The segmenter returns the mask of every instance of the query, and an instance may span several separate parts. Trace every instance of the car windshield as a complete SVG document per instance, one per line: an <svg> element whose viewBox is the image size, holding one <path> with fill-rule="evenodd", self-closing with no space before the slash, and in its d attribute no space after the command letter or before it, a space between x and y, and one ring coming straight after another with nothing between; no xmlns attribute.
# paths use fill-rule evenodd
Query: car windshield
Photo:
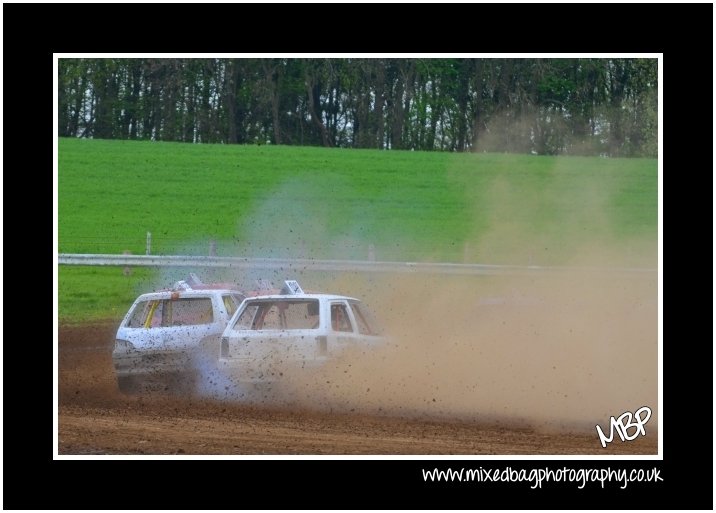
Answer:
<svg viewBox="0 0 716 513"><path fill-rule="evenodd" d="M158 299L141 301L137 303L132 314L128 320L127 327L132 328L154 328L175 326L208 324L213 322L213 315L212 302L210 298L180 298L178 299Z"/></svg>
<svg viewBox="0 0 716 513"><path fill-rule="evenodd" d="M318 300L265 300L247 301L243 310L232 327L237 330L287 330L314 329L319 326L319 309Z"/></svg>

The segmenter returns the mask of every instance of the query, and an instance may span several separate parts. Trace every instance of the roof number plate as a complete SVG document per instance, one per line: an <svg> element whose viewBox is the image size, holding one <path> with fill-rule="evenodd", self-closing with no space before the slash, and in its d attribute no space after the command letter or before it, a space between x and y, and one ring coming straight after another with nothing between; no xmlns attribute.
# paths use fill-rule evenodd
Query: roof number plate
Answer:
<svg viewBox="0 0 716 513"><path fill-rule="evenodd" d="M286 294L290 295L297 294L302 294L304 293L298 282L295 280L285 280L284 285L281 291L282 294Z"/></svg>

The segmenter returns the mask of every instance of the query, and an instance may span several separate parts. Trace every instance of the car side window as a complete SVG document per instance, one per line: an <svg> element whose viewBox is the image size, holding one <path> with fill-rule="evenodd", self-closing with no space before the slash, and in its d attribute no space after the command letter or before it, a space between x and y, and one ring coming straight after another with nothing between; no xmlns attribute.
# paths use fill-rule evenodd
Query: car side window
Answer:
<svg viewBox="0 0 716 513"><path fill-rule="evenodd" d="M215 320L211 298L182 298L180 299L159 299L144 301L136 306L127 324L131 328L160 328L175 326L211 324Z"/></svg>
<svg viewBox="0 0 716 513"><path fill-rule="evenodd" d="M352 332L353 330L350 319L345 304L331 304L331 323L333 331L348 332Z"/></svg>
<svg viewBox="0 0 716 513"><path fill-rule="evenodd" d="M227 313L230 318L233 315L240 303L236 297L232 295L223 295L223 303Z"/></svg>
<svg viewBox="0 0 716 513"><path fill-rule="evenodd" d="M162 309L160 300L150 300L146 301L143 301L137 304L127 324L128 328L149 328L161 325L161 313Z"/></svg>
<svg viewBox="0 0 716 513"><path fill-rule="evenodd" d="M274 329L278 330L283 328L281 314L278 307L273 304L264 304L260 309L260 314L259 312L260 319L256 326L256 329L261 329L270 330Z"/></svg>
<svg viewBox="0 0 716 513"><path fill-rule="evenodd" d="M251 329L256 329L254 324L254 320L256 317L256 313L258 309L258 305L254 304L248 304L234 324L233 329L242 329L246 330Z"/></svg>
<svg viewBox="0 0 716 513"><path fill-rule="evenodd" d="M196 325L209 324L213 322L213 310L211 298L183 298L176 300L168 300L164 301L164 314L162 317L162 325L166 327L171 326Z"/></svg>
<svg viewBox="0 0 716 513"><path fill-rule="evenodd" d="M357 324L359 333L365 335L374 335L374 333L370 326L368 321L361 310L361 308L356 304L352 302L351 307L352 307Z"/></svg>
<svg viewBox="0 0 716 513"><path fill-rule="evenodd" d="M246 330L292 330L317 329L319 325L319 302L315 300L306 300L302 299L295 301L288 300L266 301L248 302L231 329Z"/></svg>

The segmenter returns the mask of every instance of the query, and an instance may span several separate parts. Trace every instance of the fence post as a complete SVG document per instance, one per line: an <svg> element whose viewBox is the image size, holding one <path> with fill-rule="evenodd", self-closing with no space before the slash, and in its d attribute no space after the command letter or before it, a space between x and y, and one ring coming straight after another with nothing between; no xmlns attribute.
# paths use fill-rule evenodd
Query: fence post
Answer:
<svg viewBox="0 0 716 513"><path fill-rule="evenodd" d="M125 266L123 269L123 275L126 276L130 276L132 273L132 271L130 267L129 266ZM130 250L124 250L122 254L125 255L130 255L132 254Z"/></svg>
<svg viewBox="0 0 716 513"><path fill-rule="evenodd" d="M151 232L147 232L146 237L146 255L150 255L151 253L151 247L152 237Z"/></svg>
<svg viewBox="0 0 716 513"><path fill-rule="evenodd" d="M216 240L212 239L209 242L209 256L217 256L217 247Z"/></svg>
<svg viewBox="0 0 716 513"><path fill-rule="evenodd" d="M368 260L371 261L375 261L375 247L373 244L369 244L368 249Z"/></svg>

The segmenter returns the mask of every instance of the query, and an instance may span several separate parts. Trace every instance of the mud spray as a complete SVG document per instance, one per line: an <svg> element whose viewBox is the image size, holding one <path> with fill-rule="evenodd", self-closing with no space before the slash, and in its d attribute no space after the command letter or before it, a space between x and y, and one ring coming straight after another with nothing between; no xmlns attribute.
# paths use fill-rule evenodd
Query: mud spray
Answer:
<svg viewBox="0 0 716 513"><path fill-rule="evenodd" d="M489 227L470 237L470 227L466 227L466 257L471 263L557 265L563 270L525 270L502 276L472 276L401 274L314 273L298 269L264 272L241 273L232 280L250 287L256 277L280 283L285 279L298 279L305 289L350 295L363 299L384 324L389 341L384 347L368 351L360 348L342 354L318 371L308 373L289 368L270 394L235 388L227 377L213 377L205 395L223 400L261 402L265 405L339 412L354 412L423 418L449 418L479 422L520 424L544 430L593 430L596 423L607 425L610 417L648 405L654 413L649 423L656 428L658 415L658 321L656 236L626 241L612 237L607 211L610 184L596 181L591 189L576 191L555 177L549 191L539 198L525 197L516 181L498 176L487 190L471 191L466 181L466 196L476 198L475 217ZM320 198L296 202L296 198L312 198L306 184L289 184L272 194L272 199L257 207L251 221L238 227L242 239L235 249L236 255L305 258L355 258L368 247L364 234L376 221L365 211L353 217L353 225L331 230L330 212L321 207ZM570 214L553 225L537 231L530 220L555 204Z"/></svg>

